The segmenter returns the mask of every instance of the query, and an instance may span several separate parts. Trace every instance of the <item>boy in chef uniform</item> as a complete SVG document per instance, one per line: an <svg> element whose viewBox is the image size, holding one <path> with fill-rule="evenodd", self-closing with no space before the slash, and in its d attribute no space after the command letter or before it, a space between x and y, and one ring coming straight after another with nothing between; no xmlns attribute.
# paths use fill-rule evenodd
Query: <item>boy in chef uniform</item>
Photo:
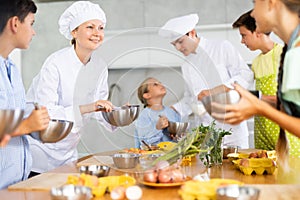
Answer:
<svg viewBox="0 0 300 200"><path fill-rule="evenodd" d="M182 117L188 116L192 113L191 106L195 100L200 100L204 97L213 94L230 90L232 88L231 84L237 82L247 88L253 85L253 73L241 57L237 50L227 41L209 40L203 37L198 36L195 27L199 19L197 13L174 18L166 22L164 26L160 28L159 35L165 38L179 51L185 56L185 61L181 67L183 77L186 84L186 89L183 98L177 103L173 107L176 111L180 113ZM217 127L227 130L232 129L233 134L225 137L222 145L231 145L238 146L242 148L249 148L248 130L246 122L244 122L238 125L230 126L222 123L216 122ZM207 114L205 114L198 123L209 124L214 120Z"/></svg>

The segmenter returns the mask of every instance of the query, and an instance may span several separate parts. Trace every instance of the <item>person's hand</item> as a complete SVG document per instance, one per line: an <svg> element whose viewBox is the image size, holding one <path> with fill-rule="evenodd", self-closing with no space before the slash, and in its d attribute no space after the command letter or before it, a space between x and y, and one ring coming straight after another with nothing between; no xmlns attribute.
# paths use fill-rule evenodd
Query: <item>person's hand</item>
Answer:
<svg viewBox="0 0 300 200"><path fill-rule="evenodd" d="M157 130L161 130L167 127L168 127L169 123L168 118L164 116L160 116L157 122L156 127Z"/></svg>
<svg viewBox="0 0 300 200"><path fill-rule="evenodd" d="M198 95L198 100L201 101L202 99L203 98L210 95L210 90L202 90Z"/></svg>
<svg viewBox="0 0 300 200"><path fill-rule="evenodd" d="M211 116L219 121L231 124L238 124L243 121L253 116L254 115L259 114L259 110L261 109L261 101L255 96L237 84L234 84L235 90L239 93L241 97L240 101L236 104L230 104L232 105L226 104L219 104L215 102L212 102L211 107L212 105L212 112ZM216 111L217 109L218 113L213 111Z"/></svg>
<svg viewBox="0 0 300 200"><path fill-rule="evenodd" d="M11 137L10 135L6 134L4 134L4 135L0 141L0 146L1 148L5 147L8 143Z"/></svg>
<svg viewBox="0 0 300 200"><path fill-rule="evenodd" d="M113 107L113 105L110 101L106 100L99 100L95 102L94 107L95 105L95 110L93 111L97 111L99 110L99 106L102 107L101 110L107 112L108 112L112 111Z"/></svg>
<svg viewBox="0 0 300 200"><path fill-rule="evenodd" d="M50 119L47 108L43 106L37 110L33 110L32 112L26 120L26 133L30 133L36 131L40 131L46 129L48 126Z"/></svg>

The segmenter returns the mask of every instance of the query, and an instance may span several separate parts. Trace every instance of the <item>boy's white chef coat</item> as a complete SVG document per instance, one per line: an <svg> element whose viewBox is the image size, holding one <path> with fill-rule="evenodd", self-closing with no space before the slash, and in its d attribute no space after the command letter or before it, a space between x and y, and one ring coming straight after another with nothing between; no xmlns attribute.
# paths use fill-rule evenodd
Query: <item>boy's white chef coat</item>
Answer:
<svg viewBox="0 0 300 200"><path fill-rule="evenodd" d="M201 38L195 54L193 53L186 57L186 60L181 67L182 72L186 85L184 96L179 102L172 106L180 113L182 117L187 116L192 113L191 104L197 99L197 95L204 89L209 89L222 84L232 88L231 84L236 82L245 88L252 86L253 82L253 73L243 60L238 52L228 41L208 40L202 37ZM217 122L217 127L218 127L228 130L232 128L233 135L225 137L224 144L229 145L237 145L243 148L248 148L248 130L246 121L238 125L234 126ZM207 114L202 117L200 123L207 124L211 123L214 120Z"/></svg>

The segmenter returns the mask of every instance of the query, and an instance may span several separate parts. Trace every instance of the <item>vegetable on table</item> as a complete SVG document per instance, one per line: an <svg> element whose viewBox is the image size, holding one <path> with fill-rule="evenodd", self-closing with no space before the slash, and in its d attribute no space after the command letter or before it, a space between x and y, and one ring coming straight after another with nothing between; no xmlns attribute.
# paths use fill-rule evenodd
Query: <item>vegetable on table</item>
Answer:
<svg viewBox="0 0 300 200"><path fill-rule="evenodd" d="M231 135L231 130L228 131L215 127L215 122L213 121L210 125L206 126L202 125L202 124L198 127L194 129L178 142L172 149L167 152L162 156L153 161L152 166L156 165L159 161L168 161L170 165L174 164L180 159L187 156L192 156L198 154L201 161L203 161L206 166L210 166L215 164L222 163L222 157L223 157L221 145L223 137L227 135Z"/></svg>

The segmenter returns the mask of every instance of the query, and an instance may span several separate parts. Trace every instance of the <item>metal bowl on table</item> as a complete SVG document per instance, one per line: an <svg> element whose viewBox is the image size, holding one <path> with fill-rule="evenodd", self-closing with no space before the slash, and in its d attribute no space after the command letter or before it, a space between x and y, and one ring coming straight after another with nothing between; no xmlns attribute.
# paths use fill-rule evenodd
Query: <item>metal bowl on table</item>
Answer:
<svg viewBox="0 0 300 200"><path fill-rule="evenodd" d="M178 136L180 137L182 133L184 133L186 130L189 124L188 122L175 122L169 121L169 126L167 127L168 133L169 131L170 136L174 137Z"/></svg>
<svg viewBox="0 0 300 200"><path fill-rule="evenodd" d="M120 169L126 169L135 168L139 161L139 154L121 153L117 153L113 155L113 161L115 166Z"/></svg>
<svg viewBox="0 0 300 200"><path fill-rule="evenodd" d="M90 165L86 166L80 166L79 171L81 173L83 173L96 176L99 177L103 177L108 176L110 169L110 167L102 165Z"/></svg>
<svg viewBox="0 0 300 200"><path fill-rule="evenodd" d="M221 104L235 104L239 102L240 98L240 97L239 93L235 90L231 90L227 92L224 92L208 96L203 97L201 101L203 104L206 110L210 115L212 111L211 104L213 102L215 102ZM216 112L221 112L223 111L215 110L213 111Z"/></svg>
<svg viewBox="0 0 300 200"><path fill-rule="evenodd" d="M259 196L260 190L254 187L241 186L235 185L228 185L230 186L221 187L217 189L217 200L257 200Z"/></svg>
<svg viewBox="0 0 300 200"><path fill-rule="evenodd" d="M102 115L105 120L110 124L114 126L120 127L129 125L130 124L138 117L139 113L139 105L129 105L127 106L118 107L114 108L111 112L102 112Z"/></svg>
<svg viewBox="0 0 300 200"><path fill-rule="evenodd" d="M41 141L45 143L54 143L59 141L66 137L70 132L73 126L73 122L65 120L51 119L47 128L39 133Z"/></svg>
<svg viewBox="0 0 300 200"><path fill-rule="evenodd" d="M60 187L52 188L50 192L52 200L90 200L92 197L92 193L91 188L83 186L66 185Z"/></svg>
<svg viewBox="0 0 300 200"><path fill-rule="evenodd" d="M24 110L20 109L11 110L9 109L3 109L5 110L0 110L0 139L2 138L4 134L9 134L14 132L15 130L20 124L23 118L24 114Z"/></svg>

